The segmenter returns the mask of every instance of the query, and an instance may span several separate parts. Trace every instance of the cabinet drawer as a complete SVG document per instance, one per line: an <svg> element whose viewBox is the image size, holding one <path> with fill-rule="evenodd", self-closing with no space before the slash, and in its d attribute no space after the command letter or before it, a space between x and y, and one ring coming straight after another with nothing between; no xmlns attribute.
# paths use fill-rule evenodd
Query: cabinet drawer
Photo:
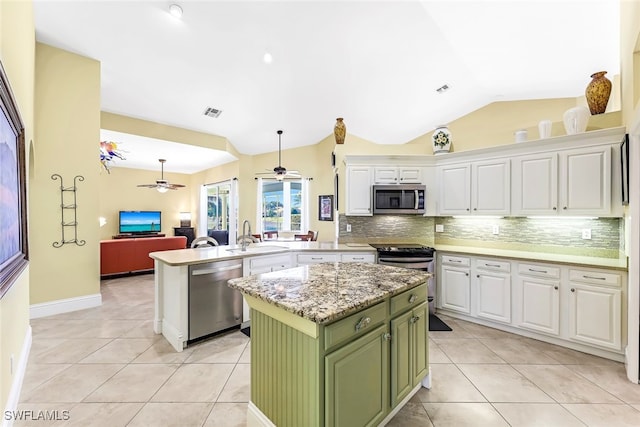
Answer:
<svg viewBox="0 0 640 427"><path fill-rule="evenodd" d="M443 255L442 258L442 263L444 264L448 264L462 266L467 266L467 268L470 264L470 258L460 257L455 256Z"/></svg>
<svg viewBox="0 0 640 427"><path fill-rule="evenodd" d="M373 254L342 254L341 257L341 261L346 262L358 262L375 263L375 255Z"/></svg>
<svg viewBox="0 0 640 427"><path fill-rule="evenodd" d="M425 283L392 297L390 303L390 314L393 316L406 310L414 307L425 301L427 297L427 284Z"/></svg>
<svg viewBox="0 0 640 427"><path fill-rule="evenodd" d="M510 262L490 260L484 259L479 259L475 262L478 269L493 271L510 272Z"/></svg>
<svg viewBox="0 0 640 427"><path fill-rule="evenodd" d="M286 268L291 266L291 258L289 254L284 255L268 256L263 256L252 258L249 261L250 267L252 270L264 267L268 267L275 266Z"/></svg>
<svg viewBox="0 0 640 427"><path fill-rule="evenodd" d="M527 264L522 264L522 263L518 265L518 273L523 275L546 278L551 279L560 279L560 268L545 265Z"/></svg>
<svg viewBox="0 0 640 427"><path fill-rule="evenodd" d="M338 254L298 254L297 257L298 264L309 264L325 262L338 262Z"/></svg>
<svg viewBox="0 0 640 427"><path fill-rule="evenodd" d="M621 287L621 276L618 274L599 271L582 270L572 269L569 272L569 277L570 281L580 282L606 286Z"/></svg>
<svg viewBox="0 0 640 427"><path fill-rule="evenodd" d="M387 312L387 303L386 301L366 309L335 322L325 327L324 332L325 346L325 351L343 342L361 335L371 330L379 324L385 321Z"/></svg>

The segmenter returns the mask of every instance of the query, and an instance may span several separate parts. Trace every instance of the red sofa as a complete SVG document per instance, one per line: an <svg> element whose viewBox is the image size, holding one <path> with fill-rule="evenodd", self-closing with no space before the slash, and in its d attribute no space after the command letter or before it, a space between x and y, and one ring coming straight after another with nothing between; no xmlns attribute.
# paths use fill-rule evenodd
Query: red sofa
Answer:
<svg viewBox="0 0 640 427"><path fill-rule="evenodd" d="M179 249L185 249L187 240L186 236L177 236L175 237L159 237L131 238L108 240L104 240L100 242L100 274L105 275L120 274L154 269L154 260L148 256L150 252Z"/></svg>

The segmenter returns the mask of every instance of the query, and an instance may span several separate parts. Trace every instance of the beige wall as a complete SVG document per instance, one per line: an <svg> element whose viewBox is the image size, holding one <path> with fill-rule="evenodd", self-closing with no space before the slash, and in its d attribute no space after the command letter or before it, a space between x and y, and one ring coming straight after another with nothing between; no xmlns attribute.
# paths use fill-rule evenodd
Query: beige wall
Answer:
<svg viewBox="0 0 640 427"><path fill-rule="evenodd" d="M640 107L640 2L634 1L622 0L620 4L621 26L621 84L623 89L622 98L622 104L623 122L628 125L632 119L635 109Z"/></svg>
<svg viewBox="0 0 640 427"><path fill-rule="evenodd" d="M179 213L191 211L190 175L164 172L165 179L172 183L188 185L185 189L171 190L165 193L160 193L154 189L137 187L138 184L145 184L154 183L159 177L159 172L119 167L111 167L111 174L103 170L99 177L99 216L105 218L107 222L100 230L100 240L111 239L113 235L118 234L118 214L120 210L160 210L162 214L162 232L168 236L173 236L173 227L179 227Z"/></svg>
<svg viewBox="0 0 640 427"><path fill-rule="evenodd" d="M36 46L35 104L36 127L35 132L34 168L30 185L31 241L31 279L30 300L31 304L100 293L99 272L99 234L98 213L100 165L97 159L100 124L100 62L39 43ZM74 177L80 174L85 180L77 183L77 206L78 238L87 242L84 246L66 244L56 249L52 244L61 240L61 210L60 181L51 180L52 173L62 175L65 188L72 186ZM65 240L74 238L72 227L66 227ZM64 203L72 203L72 193L66 191ZM65 220L70 222L72 212L65 209Z"/></svg>
<svg viewBox="0 0 640 427"><path fill-rule="evenodd" d="M31 2L14 2L0 1L0 59L10 82L25 129L25 141L28 148L34 137L34 101L33 93L35 36L32 7ZM15 364L19 361L29 324L29 295L30 267L27 267L0 301L0 409L5 409L10 389L14 379L10 365L10 357L14 354Z"/></svg>

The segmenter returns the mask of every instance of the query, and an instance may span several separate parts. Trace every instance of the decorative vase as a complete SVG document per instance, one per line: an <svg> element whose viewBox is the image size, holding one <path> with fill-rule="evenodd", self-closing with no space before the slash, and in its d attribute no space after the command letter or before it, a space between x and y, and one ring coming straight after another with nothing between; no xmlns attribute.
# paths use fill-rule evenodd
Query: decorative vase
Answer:
<svg viewBox="0 0 640 427"><path fill-rule="evenodd" d="M592 115L601 114L605 112L611 92L612 82L605 77L606 71L600 71L591 75L592 80L588 85L585 91L585 94L590 111Z"/></svg>
<svg viewBox="0 0 640 427"><path fill-rule="evenodd" d="M577 106L579 107L574 107L566 111L563 116L563 120L565 129L567 134L570 135L580 133L585 131L587 126L590 115L589 108L582 106Z"/></svg>
<svg viewBox="0 0 640 427"><path fill-rule="evenodd" d="M343 121L343 118L337 118L336 125L335 123L334 130L334 134L336 142L336 144L344 144L346 133L346 127Z"/></svg>
<svg viewBox="0 0 640 427"><path fill-rule="evenodd" d="M451 145L452 139L450 131L446 125L442 125L437 127L434 131L432 136L433 148L433 153L437 155L450 152Z"/></svg>
<svg viewBox="0 0 640 427"><path fill-rule="evenodd" d="M549 138L551 135L552 124L551 120L541 120L538 125L539 135L540 139Z"/></svg>

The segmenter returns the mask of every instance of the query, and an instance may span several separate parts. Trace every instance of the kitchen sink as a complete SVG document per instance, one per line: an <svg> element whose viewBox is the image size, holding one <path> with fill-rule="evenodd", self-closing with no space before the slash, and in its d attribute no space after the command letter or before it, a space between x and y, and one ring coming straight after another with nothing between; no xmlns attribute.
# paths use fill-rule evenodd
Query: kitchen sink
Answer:
<svg viewBox="0 0 640 427"><path fill-rule="evenodd" d="M263 246L248 246L244 252L241 248L231 248L226 250L233 253L259 253L279 251L284 250L288 250L289 248L285 246L269 245Z"/></svg>

